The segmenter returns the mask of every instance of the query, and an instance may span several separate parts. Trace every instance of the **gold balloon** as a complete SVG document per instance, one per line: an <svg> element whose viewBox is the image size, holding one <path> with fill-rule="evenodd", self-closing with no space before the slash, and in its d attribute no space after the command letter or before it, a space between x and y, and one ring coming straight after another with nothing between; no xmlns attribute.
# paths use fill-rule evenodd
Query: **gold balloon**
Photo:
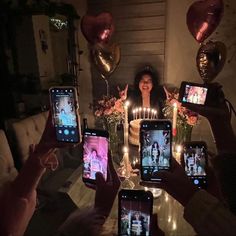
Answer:
<svg viewBox="0 0 236 236"><path fill-rule="evenodd" d="M210 41L205 44L204 44L199 48L196 60L198 70L200 75L204 82L210 82L214 80L214 79L220 72L223 68L224 64L225 64L227 52L226 51L226 47L223 42L218 41L216 42Z"/></svg>
<svg viewBox="0 0 236 236"><path fill-rule="evenodd" d="M97 69L101 74L101 76L105 79L107 79L114 71L117 67L120 61L120 48L117 44L107 45L96 44L93 48L92 47L91 54L92 60Z"/></svg>

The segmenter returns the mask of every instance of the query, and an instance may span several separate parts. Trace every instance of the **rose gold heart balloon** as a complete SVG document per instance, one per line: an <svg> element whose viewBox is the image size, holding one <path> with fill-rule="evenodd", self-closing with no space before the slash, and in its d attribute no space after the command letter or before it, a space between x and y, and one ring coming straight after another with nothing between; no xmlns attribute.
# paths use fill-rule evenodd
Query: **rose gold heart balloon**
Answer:
<svg viewBox="0 0 236 236"><path fill-rule="evenodd" d="M94 64L98 70L101 74L104 79L107 79L114 71L118 65L120 61L120 47L116 44L102 46L98 44L94 46L94 47L91 51L91 57Z"/></svg>
<svg viewBox="0 0 236 236"><path fill-rule="evenodd" d="M204 82L211 82L220 72L222 70L225 63L227 54L226 50L226 46L221 42L217 41L218 42L215 42L210 41L205 44L202 45L198 51L197 57L196 60L198 70L200 75Z"/></svg>
<svg viewBox="0 0 236 236"><path fill-rule="evenodd" d="M195 2L191 5L187 13L187 25L189 30L195 39L200 43L201 43L212 34L219 24L221 20L223 14L224 8L223 0L203 0Z"/></svg>
<svg viewBox="0 0 236 236"><path fill-rule="evenodd" d="M114 31L114 24L112 16L110 13L105 12L103 13L102 13L97 16L86 15L82 18L81 23L81 30L83 34L89 43L93 44L98 43L108 43Z"/></svg>

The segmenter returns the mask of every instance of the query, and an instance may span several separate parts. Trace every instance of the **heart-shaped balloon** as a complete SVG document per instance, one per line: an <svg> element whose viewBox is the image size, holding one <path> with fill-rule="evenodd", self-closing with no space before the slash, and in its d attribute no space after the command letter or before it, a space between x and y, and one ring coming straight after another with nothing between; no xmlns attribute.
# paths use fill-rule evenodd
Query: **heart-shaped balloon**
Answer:
<svg viewBox="0 0 236 236"><path fill-rule="evenodd" d="M114 31L114 25L113 18L111 14L107 12L105 12L96 16L86 15L82 18L81 23L81 30L83 34L89 43L93 44L98 43L108 43Z"/></svg>
<svg viewBox="0 0 236 236"><path fill-rule="evenodd" d="M118 65L120 61L120 48L117 44L107 45L103 45L97 44L92 48L91 53L91 57L94 64L100 73L103 78L106 79L112 74Z"/></svg>
<svg viewBox="0 0 236 236"><path fill-rule="evenodd" d="M187 13L187 25L189 30L195 39L200 43L201 43L212 34L219 24L223 15L224 7L223 1L221 0L203 0L195 2L191 5Z"/></svg>
<svg viewBox="0 0 236 236"><path fill-rule="evenodd" d="M202 45L198 51L197 57L196 60L198 70L200 75L204 82L211 82L220 72L222 70L226 60L227 52L226 46L222 42L218 41L216 42L210 41L205 44Z"/></svg>

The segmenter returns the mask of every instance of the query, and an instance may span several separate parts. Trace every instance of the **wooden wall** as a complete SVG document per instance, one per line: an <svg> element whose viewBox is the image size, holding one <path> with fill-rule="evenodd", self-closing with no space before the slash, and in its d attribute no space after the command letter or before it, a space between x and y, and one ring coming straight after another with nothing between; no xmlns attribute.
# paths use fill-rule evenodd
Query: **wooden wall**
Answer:
<svg viewBox="0 0 236 236"><path fill-rule="evenodd" d="M117 68L109 80L110 84L113 89L118 85L124 86L127 82L132 85L135 73L138 70L146 65L152 65L159 73L161 82L163 83L165 46L165 34L166 0L87 0L88 4L88 14L95 15L106 11L110 12L113 16L115 24L115 31L112 41L119 44L121 51L121 61ZM93 91L94 99L105 93L105 84L92 65Z"/></svg>

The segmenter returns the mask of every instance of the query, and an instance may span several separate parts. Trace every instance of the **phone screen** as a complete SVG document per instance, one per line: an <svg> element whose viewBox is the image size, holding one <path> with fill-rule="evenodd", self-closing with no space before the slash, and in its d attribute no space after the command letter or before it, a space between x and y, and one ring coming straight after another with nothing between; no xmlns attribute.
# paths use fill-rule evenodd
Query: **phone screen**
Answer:
<svg viewBox="0 0 236 236"><path fill-rule="evenodd" d="M207 93L208 89L205 87L195 86L187 84L185 86L183 95L181 103L182 102L183 102L195 104L204 105L206 101Z"/></svg>
<svg viewBox="0 0 236 236"><path fill-rule="evenodd" d="M150 235L150 226L152 213L153 199L151 192L146 192L142 190L121 190L119 194L119 227L118 231L119 231L118 235L123 235L121 236L130 235L143 235L147 236Z"/></svg>
<svg viewBox="0 0 236 236"><path fill-rule="evenodd" d="M79 142L80 138L80 127L78 123L78 119L76 111L76 90L73 88L51 88L50 91L51 101L52 113L55 129L56 127L56 132L57 140L59 141L76 143Z"/></svg>
<svg viewBox="0 0 236 236"><path fill-rule="evenodd" d="M86 130L84 131L83 142L83 180L88 182L95 183L96 175L97 172L103 173L102 174L105 180L107 180L107 176L108 154L108 134L106 131L90 130Z"/></svg>
<svg viewBox="0 0 236 236"><path fill-rule="evenodd" d="M171 125L170 121L159 120L157 121L142 121L140 131L140 142L141 172L141 179L144 181L155 181L160 180L155 177L155 172L158 172L160 170L170 170L171 155L172 137L171 129Z"/></svg>
<svg viewBox="0 0 236 236"><path fill-rule="evenodd" d="M194 144L185 145L183 149L182 160L184 167L186 173L193 182L193 183L199 187L204 187L206 184L206 175L207 157L206 146L203 144L196 144L192 143Z"/></svg>

